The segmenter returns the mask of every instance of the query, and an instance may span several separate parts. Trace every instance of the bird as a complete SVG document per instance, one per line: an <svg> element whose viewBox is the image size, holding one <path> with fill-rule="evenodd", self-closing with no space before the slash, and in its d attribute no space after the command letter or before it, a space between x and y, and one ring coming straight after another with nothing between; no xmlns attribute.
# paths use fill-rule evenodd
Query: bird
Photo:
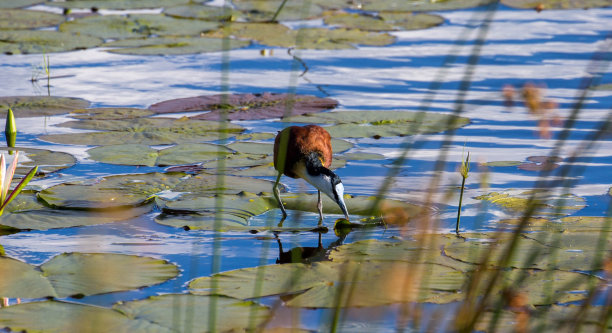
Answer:
<svg viewBox="0 0 612 333"><path fill-rule="evenodd" d="M319 225L323 220L321 191L337 203L348 221L349 216L344 199L344 187L339 176L330 170L332 159L331 135L322 127L315 125L307 125L305 126L290 126L278 132L274 144L274 168L279 172L273 187L274 195L278 203L283 215L281 222L288 216L280 198L279 183L282 175L294 178L301 178L318 189L318 200L317 207L319 214Z"/></svg>

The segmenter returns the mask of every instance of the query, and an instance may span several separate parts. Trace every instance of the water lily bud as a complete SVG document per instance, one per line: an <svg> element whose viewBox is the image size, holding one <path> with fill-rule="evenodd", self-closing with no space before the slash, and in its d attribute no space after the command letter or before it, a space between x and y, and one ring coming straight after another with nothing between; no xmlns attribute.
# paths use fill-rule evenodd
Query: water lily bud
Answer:
<svg viewBox="0 0 612 333"><path fill-rule="evenodd" d="M16 131L16 127L15 118L12 109L9 107L7 114L5 131L5 135L8 148L9 147L13 147L15 146L17 130Z"/></svg>

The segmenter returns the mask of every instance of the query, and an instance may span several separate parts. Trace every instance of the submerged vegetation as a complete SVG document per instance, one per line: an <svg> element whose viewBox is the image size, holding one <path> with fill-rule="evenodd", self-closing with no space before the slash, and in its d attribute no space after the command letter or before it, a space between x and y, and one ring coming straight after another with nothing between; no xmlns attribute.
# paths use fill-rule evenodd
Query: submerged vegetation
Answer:
<svg viewBox="0 0 612 333"><path fill-rule="evenodd" d="M32 254L0 248L0 329L48 332L114 331L147 332L309 330L349 331L352 311L382 312L383 324L373 321L370 331L580 331L603 332L612 329L612 307L609 283L612 273L612 220L609 207L593 209L593 197L578 193L576 185L595 154L595 145L608 141L612 117L588 118L589 128L575 138L572 132L588 107L609 95L609 43L603 45L588 67L574 100L565 100L566 115L542 86L520 79L497 88L487 87L477 103L466 103L494 15L501 4L491 0L405 1L293 0L233 0L231 9L183 0L126 0L16 1L0 1L0 53L42 53L48 96L0 96L0 112L6 112L6 147L0 150L0 235L43 235L56 229L58 239L84 236L83 252L72 243L69 251L51 249L32 265ZM396 82L419 98L418 106L378 108L362 105L345 108L347 97L327 93L324 82L316 87L323 97L299 93L291 85L287 91L231 92L225 80L221 94L157 96L145 107L101 103L78 98L51 96L49 53L100 47L104 56L140 59L146 56L221 52L222 81L230 74L229 55L238 48L287 48L294 80L310 71L300 52L305 49L334 58L336 53L372 46L376 55L409 31L443 26L451 12L477 6L474 17L465 24L471 30L453 45L470 44L469 55L451 49L426 89L392 78L363 93L362 102ZM333 167L340 172L365 165L379 168L377 174L360 173L345 178L347 189L358 189L355 183L372 176L361 192L344 194L351 220L329 218L317 225L317 194L297 192L293 182L281 186L280 199L290 214L282 224L278 220L279 205L273 194L273 144L276 131L292 124L323 125L333 138ZM471 144L467 155L458 157L453 145L489 125L473 119L482 105L530 120L534 146L547 141L546 151L517 157L503 151L513 143ZM612 6L611 1L502 1L501 5L538 10ZM16 119L44 119L44 130L28 134L25 147L16 146ZM489 187L490 172L517 179L518 188ZM191 253L155 251L176 241L193 243ZM222 266L222 258L255 257L256 264ZM102 238L110 238L107 249L87 232L107 225ZM341 216L340 208L324 196L324 213ZM22 8L39 3L43 9L64 8L64 15ZM314 235L319 238L316 248L293 240ZM609 205L612 188L600 194L596 205ZM449 75L459 56L465 56L467 65ZM209 258L210 268L201 271L200 252ZM71 170L85 165L88 173L75 177ZM453 91L457 97L435 98L443 90ZM435 75L458 77L451 86ZM239 244L248 238L262 253ZM278 246L278 259L272 258L270 246ZM139 9L159 9L160 14L142 13ZM428 163L407 163L417 155ZM130 239L122 238L121 231L131 229ZM99 10L118 10L126 13L104 13ZM353 79L346 74L339 86ZM159 292L153 287L173 285ZM160 229L169 237L154 235ZM571 137L572 149L564 149Z"/></svg>

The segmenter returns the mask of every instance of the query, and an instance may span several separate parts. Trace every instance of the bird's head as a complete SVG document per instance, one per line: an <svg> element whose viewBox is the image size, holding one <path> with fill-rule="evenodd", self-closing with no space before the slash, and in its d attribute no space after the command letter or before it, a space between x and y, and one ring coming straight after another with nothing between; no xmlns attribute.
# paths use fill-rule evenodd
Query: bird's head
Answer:
<svg viewBox="0 0 612 333"><path fill-rule="evenodd" d="M325 194L337 203L348 221L349 217L344 199L344 188L340 177L330 170L322 165L317 156L316 160L310 158L305 161L305 172L301 177L320 191Z"/></svg>

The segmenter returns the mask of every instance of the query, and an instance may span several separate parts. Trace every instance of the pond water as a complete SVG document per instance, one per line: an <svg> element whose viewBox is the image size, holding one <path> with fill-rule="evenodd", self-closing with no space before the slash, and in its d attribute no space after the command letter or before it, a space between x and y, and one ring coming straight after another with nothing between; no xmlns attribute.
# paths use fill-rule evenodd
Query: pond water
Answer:
<svg viewBox="0 0 612 333"><path fill-rule="evenodd" d="M43 55L0 55L0 89L2 96L45 95L83 98L91 102L91 107L146 107L168 99L223 93L293 92L333 98L339 102L338 110L358 110L458 112L471 123L454 131L405 137L347 139L355 145L349 152L384 154L384 159L347 162L346 166L336 170L349 194L359 196L377 195L388 174L397 171L386 197L418 204L432 203L438 232L453 233L455 226L461 180L458 167L468 151L472 163L463 198L461 231L496 231L499 221L519 214L475 198L490 192L519 193L545 185L557 193L570 193L584 199L585 207L573 215L606 216L609 209L612 159L612 142L607 134L589 147L584 146L611 114L612 89L588 90L582 101L585 84L612 84L610 66L612 9L523 11L500 5L492 12L484 8L438 12L444 19L443 25L425 30L392 32L397 39L391 46L363 46L347 50L292 50L255 44L225 53L220 52L169 56L138 56L107 53L103 48L48 54L52 79L48 88L44 74L38 73ZM132 291L110 293L67 300L74 302L104 306L166 293L186 293L188 281L217 272L277 263L280 243L284 251L297 247L332 247L365 239L402 240L419 231L416 225L354 230L341 240L332 231L333 222L342 215L328 214L323 222L330 232L269 233L225 232L180 229L155 223L159 208L145 215L115 223L40 231L24 231L0 237L6 255L37 266L63 252L99 252L141 255L168 260L180 268L179 276L164 283ZM93 161L85 151L93 146L55 144L40 140L39 135L77 132L55 125L74 119L66 115L17 119L17 146L67 152L77 157L76 165L31 182L32 188L44 188L61 183L127 173L163 172L165 167L119 166ZM400 307L394 306L347 310L340 327L345 331L395 331ZM297 318L291 308L280 307L270 326L291 326L324 331L328 329L333 310L301 309ZM520 101L520 88L530 82L539 87L544 99L557 103L554 112L559 121L546 128ZM540 172L516 167L533 156L547 156L551 154L561 157L560 166L572 165L567 175L550 174L543 185ZM275 132L291 124L274 120L234 121L251 132ZM315 228L318 214L290 212L286 223ZM282 178L289 192L316 192L301 180ZM252 223L266 225L281 218L277 209L252 218ZM517 89L514 106L505 105L502 89L509 84ZM456 304L424 306L425 312L454 311ZM398 168L392 165L407 144L410 148L405 161ZM322 25L321 20L286 22L289 26ZM581 107L570 129L564 127L579 101ZM483 166L482 162L517 161L509 166ZM272 305L276 299L272 297L261 302ZM437 323L443 332L446 319ZM261 49L274 51L262 56ZM37 74L42 80L30 81Z"/></svg>

